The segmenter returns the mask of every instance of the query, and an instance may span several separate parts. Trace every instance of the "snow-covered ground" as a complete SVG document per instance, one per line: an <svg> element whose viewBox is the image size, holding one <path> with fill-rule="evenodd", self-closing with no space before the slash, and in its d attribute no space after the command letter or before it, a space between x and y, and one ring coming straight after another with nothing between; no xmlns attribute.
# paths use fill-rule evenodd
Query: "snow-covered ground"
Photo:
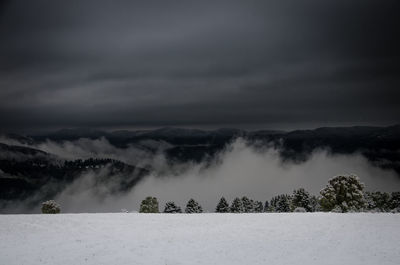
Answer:
<svg viewBox="0 0 400 265"><path fill-rule="evenodd" d="M117 213L113 214L70 214L48 215L0 215L0 265L27 264L74 265L81 264L130 264L256 264L374 264L400 264L400 214L344 214L322 213L208 214L154 214Z"/></svg>

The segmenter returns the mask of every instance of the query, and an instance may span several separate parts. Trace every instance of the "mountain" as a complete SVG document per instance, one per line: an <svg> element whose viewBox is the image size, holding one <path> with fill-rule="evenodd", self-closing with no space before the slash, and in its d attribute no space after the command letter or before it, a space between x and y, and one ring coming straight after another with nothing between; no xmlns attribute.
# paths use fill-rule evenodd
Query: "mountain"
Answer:
<svg viewBox="0 0 400 265"><path fill-rule="evenodd" d="M58 193L70 183L79 179L90 173L96 178L93 185L102 185L107 188L105 192L123 192L131 188L154 169L150 167L143 168L130 159L130 163L109 158L106 154L113 154L110 149L121 156L138 156L139 160L147 159L151 161L161 152L169 164L184 162L205 162L210 161L230 143L238 137L242 137L255 148L265 148L265 146L272 146L278 149L283 159L301 162L306 161L314 151L320 149L326 149L333 154L348 154L359 153L366 157L370 162L379 167L395 170L400 177L400 125L384 127L357 126L353 127L325 127L312 130L299 130L287 132L262 130L249 132L237 129L202 130L167 127L155 130L127 131L120 131L108 132L90 129L66 129L43 135L35 136L3 135L0 139L0 163L0 200L20 200L35 195L36 200L50 198ZM38 149L49 140L73 151L77 148L63 145L69 141L74 141L82 138L97 139L102 137L108 141L107 146L95 150L95 145L102 141L83 141L83 145L78 148L88 148L93 157L86 159L68 159ZM18 143L14 145L9 143Z"/></svg>
<svg viewBox="0 0 400 265"><path fill-rule="evenodd" d="M0 144L0 204L12 200L22 200L28 198L35 198L30 202L35 203L48 198L52 198L61 191L69 184L89 174L94 177L93 182L93 186L106 187L106 189L99 189L106 194L109 193L129 191L140 179L149 174L149 170L131 165L126 164L120 161L111 159L94 159L92 158L84 160L79 159L75 160L65 160L48 153L32 148Z"/></svg>
<svg viewBox="0 0 400 265"><path fill-rule="evenodd" d="M0 134L0 140L6 141L9 143L16 143L28 145L32 145L34 142L34 141L31 137L20 135L13 133L7 133L5 134Z"/></svg>
<svg viewBox="0 0 400 265"><path fill-rule="evenodd" d="M272 145L281 150L281 155L286 159L302 160L307 159L308 155L317 149L329 149L332 153L347 154L360 152L372 161L384 167L399 169L400 156L398 150L400 150L400 125L384 127L363 126L343 127L324 127L311 130L280 131L272 130L245 131L243 130L226 128L214 130L205 130L167 127L154 130L148 130L130 131L126 130L109 132L83 128L73 129L65 129L43 135L30 137L31 141L39 143L48 139L58 142L76 140L82 138L96 139L102 137L106 139L113 145L119 148L125 148L129 146L139 146L145 141L152 141L153 152L157 150L156 145L166 144L170 147L162 149L171 161L200 161L212 157L234 139L240 137L246 139L251 143L256 142L260 145ZM19 139L15 135L13 139Z"/></svg>
<svg viewBox="0 0 400 265"><path fill-rule="evenodd" d="M5 159L10 160L10 159L19 161L32 160L51 160L55 158L54 156L43 151L33 148L22 146L7 145L7 144L0 143L0 159Z"/></svg>
<svg viewBox="0 0 400 265"><path fill-rule="evenodd" d="M326 127L313 130L302 130L294 131L283 134L272 135L267 139L275 142L280 138L283 150L289 150L296 153L304 153L311 152L318 148L327 148L333 153L341 153L346 154L353 153L358 151L367 153L372 151L376 153L381 153L384 157L384 152L396 153L400 148L400 125L384 127L368 127L364 126L348 127L336 127L332 128Z"/></svg>
<svg viewBox="0 0 400 265"><path fill-rule="evenodd" d="M70 140L75 140L81 138L97 139L98 138L108 136L108 133L104 131L88 128L66 128L68 129L63 129L46 134L37 135L31 137L35 139L36 140L42 140L49 139L57 141Z"/></svg>
<svg viewBox="0 0 400 265"><path fill-rule="evenodd" d="M400 175L400 125L395 125L386 127L359 126L349 127L324 127L313 130L300 130L271 134L260 134L256 132L247 135L251 142L256 141L266 143L273 144L280 149L281 156L285 159L290 159L300 161L306 160L313 151L319 149L326 149L335 154L352 154L357 152L362 154L378 167L393 169Z"/></svg>

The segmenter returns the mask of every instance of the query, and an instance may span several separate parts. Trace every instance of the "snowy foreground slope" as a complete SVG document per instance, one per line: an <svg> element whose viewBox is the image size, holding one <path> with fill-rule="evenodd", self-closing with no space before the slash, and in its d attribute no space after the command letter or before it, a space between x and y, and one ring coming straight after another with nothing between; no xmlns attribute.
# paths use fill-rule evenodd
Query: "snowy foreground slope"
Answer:
<svg viewBox="0 0 400 265"><path fill-rule="evenodd" d="M323 213L207 214L154 214L116 213L114 214L70 214L48 215L0 215L0 264L8 265L17 264L61 264L65 265L82 264L256 264L400 264L400 214L345 214Z"/></svg>

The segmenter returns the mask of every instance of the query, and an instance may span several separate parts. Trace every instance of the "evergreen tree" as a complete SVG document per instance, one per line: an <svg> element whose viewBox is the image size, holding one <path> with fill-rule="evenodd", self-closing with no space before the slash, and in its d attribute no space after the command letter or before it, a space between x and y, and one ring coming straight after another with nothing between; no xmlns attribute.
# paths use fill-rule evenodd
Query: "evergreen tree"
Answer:
<svg viewBox="0 0 400 265"><path fill-rule="evenodd" d="M400 209L400 192L392 192L391 195L391 197L389 201L389 205L390 209Z"/></svg>
<svg viewBox="0 0 400 265"><path fill-rule="evenodd" d="M338 205L336 205L331 211L331 212L336 213L342 213L342 208Z"/></svg>
<svg viewBox="0 0 400 265"><path fill-rule="evenodd" d="M244 209L243 204L241 199L237 198L235 198L232 203L231 207L230 208L230 212L235 213L243 213L244 211Z"/></svg>
<svg viewBox="0 0 400 265"><path fill-rule="evenodd" d="M289 212L291 211L290 200L290 196L286 195L280 195L278 201L277 200L276 211L279 212Z"/></svg>
<svg viewBox="0 0 400 265"><path fill-rule="evenodd" d="M264 205L264 212L270 212L271 211L269 201L267 200Z"/></svg>
<svg viewBox="0 0 400 265"><path fill-rule="evenodd" d="M60 205L53 200L49 200L49 201L44 202L43 201L41 210L43 214L56 214L60 213L61 209Z"/></svg>
<svg viewBox="0 0 400 265"><path fill-rule="evenodd" d="M175 202L169 201L171 202L167 202L164 209L164 213L182 213L182 212L181 208L174 203Z"/></svg>
<svg viewBox="0 0 400 265"><path fill-rule="evenodd" d="M244 196L243 196L241 200L242 200L242 202L243 208L245 213L250 213L254 212L254 201L249 199L248 197Z"/></svg>
<svg viewBox="0 0 400 265"><path fill-rule="evenodd" d="M312 212L313 211L311 203L311 197L309 193L303 188L299 188L301 189L294 190L292 198L292 208L294 209L298 207L303 208L308 212Z"/></svg>
<svg viewBox="0 0 400 265"><path fill-rule="evenodd" d="M320 211L321 209L319 208L321 208L319 204L318 200L316 196L311 196L310 200L311 212L312 212Z"/></svg>
<svg viewBox="0 0 400 265"><path fill-rule="evenodd" d="M159 213L159 205L156 197L154 197L148 196L150 197L146 197L146 199L141 202L139 213Z"/></svg>
<svg viewBox="0 0 400 265"><path fill-rule="evenodd" d="M322 209L326 211L330 211L335 208L339 207L344 212L353 211L357 211L365 207L365 200L363 191L364 189L364 184L360 182L359 178L354 175L345 175L341 176L337 176L329 180L328 184L325 188L320 191L321 196L320 203Z"/></svg>
<svg viewBox="0 0 400 265"><path fill-rule="evenodd" d="M368 210L376 210L381 212L385 212L390 210L391 209L390 205L390 201L391 197L390 197L389 193L383 192L367 192L365 193L366 205Z"/></svg>
<svg viewBox="0 0 400 265"><path fill-rule="evenodd" d="M263 212L264 209L263 204L261 201L255 201L254 204L254 212L259 213Z"/></svg>
<svg viewBox="0 0 400 265"><path fill-rule="evenodd" d="M291 210L291 198L289 195L285 194L281 194L272 198L270 204L270 208L269 206L270 211L275 212L290 212Z"/></svg>
<svg viewBox="0 0 400 265"><path fill-rule="evenodd" d="M230 208L228 203L224 197L222 197L219 202L216 208L216 212L219 213L225 213L230 212Z"/></svg>
<svg viewBox="0 0 400 265"><path fill-rule="evenodd" d="M202 213L203 211L202 207L193 199L190 199L187 204L185 209L185 213Z"/></svg>
<svg viewBox="0 0 400 265"><path fill-rule="evenodd" d="M269 211L271 212L275 212L276 210L277 205L279 198L279 196L275 196L271 198L270 202Z"/></svg>

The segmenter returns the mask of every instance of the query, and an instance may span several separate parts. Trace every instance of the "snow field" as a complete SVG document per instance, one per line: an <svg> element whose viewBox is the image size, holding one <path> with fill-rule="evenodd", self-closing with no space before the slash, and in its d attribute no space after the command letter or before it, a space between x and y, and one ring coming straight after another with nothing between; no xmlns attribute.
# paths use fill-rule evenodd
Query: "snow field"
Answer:
<svg viewBox="0 0 400 265"><path fill-rule="evenodd" d="M380 264L400 264L400 214L372 213L343 214L329 213L272 213L250 214L152 214L127 213L111 213L105 214L15 215L0 215L0 265L47 264L51 265L102 264L278 264Z"/></svg>

